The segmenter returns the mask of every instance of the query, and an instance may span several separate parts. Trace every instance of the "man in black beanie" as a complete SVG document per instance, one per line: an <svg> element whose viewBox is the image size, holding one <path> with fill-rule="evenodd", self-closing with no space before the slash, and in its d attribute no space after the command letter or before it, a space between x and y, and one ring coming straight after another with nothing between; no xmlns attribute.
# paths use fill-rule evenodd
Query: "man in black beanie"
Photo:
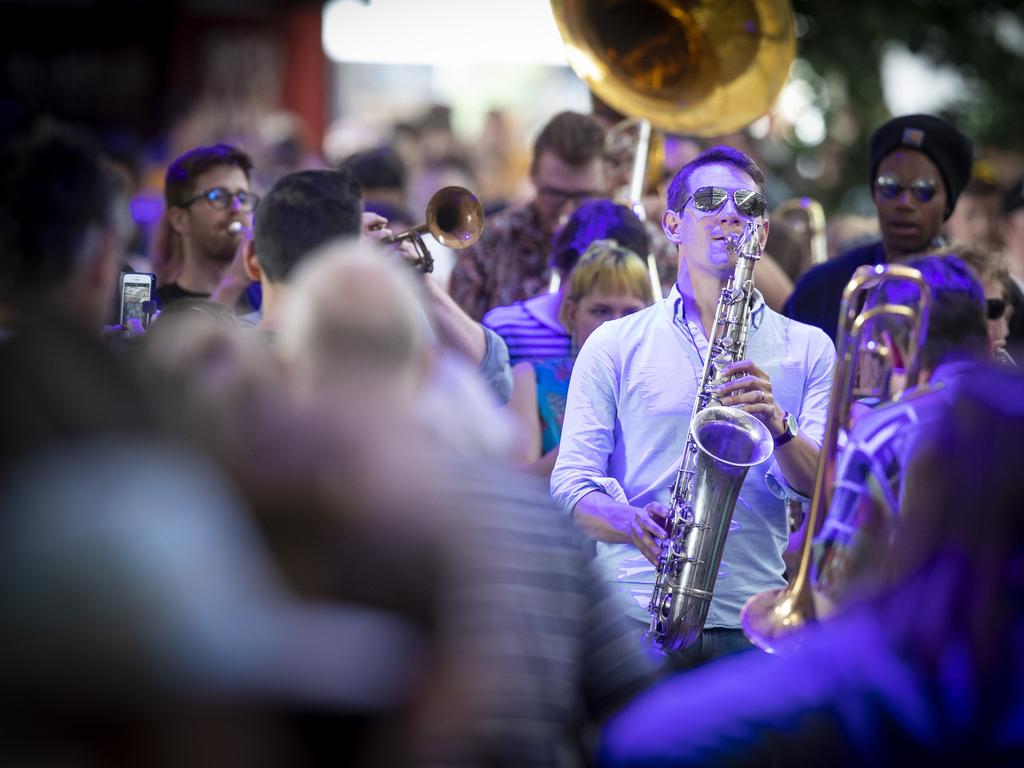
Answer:
<svg viewBox="0 0 1024 768"><path fill-rule="evenodd" d="M938 245L942 226L952 213L958 198L970 178L973 154L971 141L949 123L935 116L918 114L895 118L876 129L870 140L870 180L881 231L881 241L856 248L812 269L801 278L784 308L784 314L799 321L822 328L835 341L842 292L858 266L900 261Z"/></svg>

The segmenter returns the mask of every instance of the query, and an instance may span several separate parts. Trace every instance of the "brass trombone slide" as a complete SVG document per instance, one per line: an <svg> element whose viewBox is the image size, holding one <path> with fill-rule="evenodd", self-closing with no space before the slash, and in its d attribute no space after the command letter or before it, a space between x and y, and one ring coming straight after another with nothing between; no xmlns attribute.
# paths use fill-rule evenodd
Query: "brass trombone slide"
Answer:
<svg viewBox="0 0 1024 768"><path fill-rule="evenodd" d="M867 265L859 268L845 288L841 304L837 346L837 358L831 393L830 407L818 465L798 571L788 587L759 593L748 600L741 611L741 622L744 633L756 645L770 654L779 651L781 639L817 618L810 572L813 540L831 498L831 484L834 478L840 432L848 429L850 408L853 402L855 375L862 338L876 319L887 316L906 319L911 324L911 331L906 351L906 380L909 387L916 381L920 370L920 356L926 334L931 302L931 291L918 270L902 265ZM861 299L866 292L890 281L907 281L918 287L920 299L916 307L893 303L881 303L859 311Z"/></svg>
<svg viewBox="0 0 1024 768"><path fill-rule="evenodd" d="M777 220L791 217L795 218L799 215L806 220L800 222L799 227L807 232L810 249L810 266L825 263L828 259L826 224L826 219L824 209L820 202L807 196L801 196L788 199L779 204L772 212L772 219Z"/></svg>
<svg viewBox="0 0 1024 768"><path fill-rule="evenodd" d="M641 118L629 118L618 123L609 130L606 139L606 155L613 158L627 155L631 158L629 179L625 189L620 191L616 197L616 201L629 207L641 222L646 222L647 216L643 203L643 195L653 155L656 163L660 166L663 155L663 147L660 143L660 137L652 136L652 126L649 120ZM664 292L662 288L655 256L652 252L639 255L646 260L653 295L656 299L663 296ZM652 146L655 150L652 154Z"/></svg>

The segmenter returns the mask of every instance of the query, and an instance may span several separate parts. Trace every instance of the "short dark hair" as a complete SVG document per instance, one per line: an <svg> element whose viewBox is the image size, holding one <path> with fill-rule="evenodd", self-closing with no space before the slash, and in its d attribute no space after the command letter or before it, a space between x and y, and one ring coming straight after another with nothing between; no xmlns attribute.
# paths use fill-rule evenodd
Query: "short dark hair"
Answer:
<svg viewBox="0 0 1024 768"><path fill-rule="evenodd" d="M944 252L916 257L907 261L906 265L920 271L931 291L932 303L924 345L921 351L922 367L933 370L941 364L954 361L982 359L986 356L989 342L985 312L985 299L982 287L973 271L953 253ZM900 281L884 285L880 295L871 298L872 302L882 300L914 305L919 304L919 292L912 284ZM905 327L894 331L894 335L906 337Z"/></svg>
<svg viewBox="0 0 1024 768"><path fill-rule="evenodd" d="M534 143L531 171L535 171L542 153L550 152L567 165L578 168L586 165L604 154L605 132L598 122L591 116L566 110L556 115L544 126Z"/></svg>
<svg viewBox="0 0 1024 768"><path fill-rule="evenodd" d="M91 230L116 224L116 206L124 193L122 184L91 138L71 127L54 123L45 123L37 126L30 135L12 146L0 163L3 173L0 183L0 284L5 299L16 301L49 292L66 281L75 271Z"/></svg>
<svg viewBox="0 0 1024 768"><path fill-rule="evenodd" d="M582 255L595 240L613 240L619 245L645 258L650 251L650 242L645 226L629 208L606 200L594 200L586 203L577 208L566 223L555 235L552 241L551 264L561 275L566 276L573 270Z"/></svg>
<svg viewBox="0 0 1024 768"><path fill-rule="evenodd" d="M184 206L195 193L194 186L196 178L211 169L223 165L236 167L242 170L250 181L253 164L249 155L239 148L224 143L210 146L201 146L188 151L178 157L169 165L165 179L165 200L168 207Z"/></svg>
<svg viewBox="0 0 1024 768"><path fill-rule="evenodd" d="M681 168L672 181L667 192L667 208L677 211L687 198L687 186L689 178L698 168L709 165L730 165L748 174L758 186L758 190L763 194L765 178L759 166L746 154L732 147L725 145L716 145L704 151L694 159Z"/></svg>
<svg viewBox="0 0 1024 768"><path fill-rule="evenodd" d="M350 171L364 189L385 189L405 191L407 180L406 167L396 151L390 147L385 146L358 152L346 158L340 163L340 167Z"/></svg>
<svg viewBox="0 0 1024 768"><path fill-rule="evenodd" d="M268 279L275 282L286 280L297 264L310 252L332 240L345 237L355 237L360 234L363 205L360 185L352 173L344 169L332 170L305 170L288 174L281 178L261 201L255 213L255 251L261 268Z"/></svg>

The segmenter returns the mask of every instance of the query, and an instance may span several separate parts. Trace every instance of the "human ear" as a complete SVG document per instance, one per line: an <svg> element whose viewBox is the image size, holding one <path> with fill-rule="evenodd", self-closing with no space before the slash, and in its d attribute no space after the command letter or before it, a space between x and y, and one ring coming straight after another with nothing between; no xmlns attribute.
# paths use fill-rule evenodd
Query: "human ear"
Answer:
<svg viewBox="0 0 1024 768"><path fill-rule="evenodd" d="M247 277L255 282L262 282L262 271L256 255L256 251L254 241L249 240L243 244L243 252L242 257L244 270Z"/></svg>
<svg viewBox="0 0 1024 768"><path fill-rule="evenodd" d="M578 310L578 303L570 298L567 297L563 300L563 304L560 313L560 319L567 330L572 334L575 326Z"/></svg>
<svg viewBox="0 0 1024 768"><path fill-rule="evenodd" d="M667 209L664 214L662 220L662 228L668 240L677 244L681 242L682 236L680 231L681 227L681 223L679 213L671 209Z"/></svg>
<svg viewBox="0 0 1024 768"><path fill-rule="evenodd" d="M173 230L180 235L184 235L188 233L188 218L186 210L176 206L172 206L167 209L166 214L167 220Z"/></svg>

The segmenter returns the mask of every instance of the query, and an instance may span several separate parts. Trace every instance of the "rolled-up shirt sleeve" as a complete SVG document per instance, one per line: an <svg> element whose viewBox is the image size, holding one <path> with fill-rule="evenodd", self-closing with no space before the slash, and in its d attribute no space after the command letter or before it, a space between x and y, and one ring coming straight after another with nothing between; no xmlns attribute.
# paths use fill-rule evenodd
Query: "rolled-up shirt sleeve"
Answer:
<svg viewBox="0 0 1024 768"><path fill-rule="evenodd" d="M559 452L551 478L551 494L556 503L569 514L584 495L597 490L625 499L619 486L619 494L608 488L608 471L609 459L615 446L619 376L617 340L606 324L594 332L581 349L571 375Z"/></svg>
<svg viewBox="0 0 1024 768"><path fill-rule="evenodd" d="M818 328L807 328L810 332L807 347L807 375L797 419L800 432L820 448L823 441L830 403L832 383L836 357L835 348L826 334ZM765 479L770 491L778 498L806 501L808 497L794 490L786 480L777 463L774 459Z"/></svg>

